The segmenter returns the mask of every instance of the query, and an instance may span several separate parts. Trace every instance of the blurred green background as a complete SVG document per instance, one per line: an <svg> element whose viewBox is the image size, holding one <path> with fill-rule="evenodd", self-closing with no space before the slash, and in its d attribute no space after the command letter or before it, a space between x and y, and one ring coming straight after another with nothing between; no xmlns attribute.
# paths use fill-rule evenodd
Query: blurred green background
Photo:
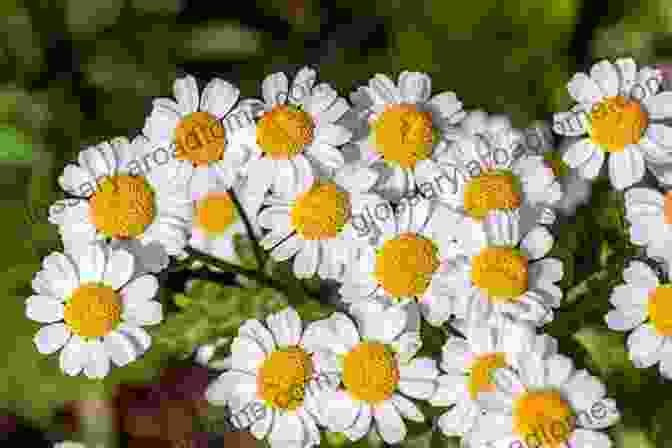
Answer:
<svg viewBox="0 0 672 448"><path fill-rule="evenodd" d="M624 1L538 0L480 0L456 3L444 0L342 0L335 2L308 0L259 0L243 2L168 0L1 0L0 7L0 195L3 229L7 231L0 263L4 304L0 317L0 403L46 428L51 424L54 410L67 401L104 395L101 384L80 378L66 378L59 372L56 354L45 358L37 353L31 340L39 325L24 318L24 300L32 293L29 284L43 257L60 246L56 229L46 221L47 206L61 196L56 180L66 162L74 160L81 147L120 135L134 136L142 127L154 97L171 96L173 79L186 72L206 81L216 75L239 85L243 96L260 96L260 81L275 70L293 72L303 65L316 67L321 80L332 83L344 96L378 72L396 76L403 70L425 71L432 76L434 92L454 90L467 107L510 114L518 127L537 119L549 119L553 111L564 110L571 103L564 86L574 72L588 69L591 62L604 57L633 56L640 65L672 61L672 6L669 0ZM620 446L634 447L663 446L661 414L639 419L635 416L617 431ZM171 352L158 350L110 381L151 378ZM584 331L577 339L587 352L603 350L604 328ZM448 446L444 440L422 434L406 446ZM581 220L571 232L588 232ZM654 373L640 378L641 382L658 381ZM621 397L636 400L636 389ZM623 338L618 334L616 347L623 347Z"/></svg>

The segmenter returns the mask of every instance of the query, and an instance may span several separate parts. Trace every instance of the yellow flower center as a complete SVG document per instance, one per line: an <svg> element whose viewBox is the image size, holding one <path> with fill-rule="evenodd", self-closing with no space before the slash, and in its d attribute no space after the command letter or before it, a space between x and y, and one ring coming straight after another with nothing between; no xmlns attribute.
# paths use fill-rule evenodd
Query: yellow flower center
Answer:
<svg viewBox="0 0 672 448"><path fill-rule="evenodd" d="M494 391L495 387L491 380L494 370L501 368L507 367L504 353L491 353L483 355L477 357L472 364L470 373L470 377L468 385L469 392L472 400L476 400L478 393Z"/></svg>
<svg viewBox="0 0 672 448"><path fill-rule="evenodd" d="M409 104L388 105L372 126L374 141L374 146L383 159L390 162L394 162L404 168L413 168L418 161L426 159L431 156L434 140L431 112L419 111L416 106Z"/></svg>
<svg viewBox="0 0 672 448"><path fill-rule="evenodd" d="M520 207L521 203L520 186L517 177L509 171L497 170L484 173L470 180L465 187L464 198L464 207L467 213L473 218L479 220L483 219L490 211L500 209L514 209Z"/></svg>
<svg viewBox="0 0 672 448"><path fill-rule="evenodd" d="M651 321L658 333L665 336L672 336L672 285L668 284L657 286L649 295L648 308L648 314Z"/></svg>
<svg viewBox="0 0 672 448"><path fill-rule="evenodd" d="M195 166L202 166L222 159L224 155L225 145L225 130L221 122L214 116L207 112L199 111L190 114L181 119L177 126L175 131L176 159L189 161Z"/></svg>
<svg viewBox="0 0 672 448"><path fill-rule="evenodd" d="M648 115L637 100L628 100L622 96L606 97L602 102L596 104L590 114L591 140L608 152L620 152L628 145L638 143L643 133L648 126Z"/></svg>
<svg viewBox="0 0 672 448"><path fill-rule="evenodd" d="M315 126L311 117L308 113L296 107L285 105L278 105L268 112L264 114L258 122L256 130L258 144L264 153L273 159L291 159L303 150L305 146L313 141Z"/></svg>
<svg viewBox="0 0 672 448"><path fill-rule="evenodd" d="M116 327L121 318L121 299L112 287L95 283L85 283L78 287L64 306L64 322L70 328L72 332L82 337L101 337L106 335Z"/></svg>
<svg viewBox="0 0 672 448"><path fill-rule="evenodd" d="M103 179L98 189L92 196L90 200L90 218L97 230L109 237L122 239L133 238L141 235L154 220L155 214L154 194L146 180L140 176L118 175Z"/></svg>
<svg viewBox="0 0 672 448"><path fill-rule="evenodd" d="M570 406L556 390L544 390L542 391L529 391L522 394L514 403L513 418L513 430L524 440L530 440L535 439L535 443L542 442L544 447L558 447L568 440L574 429L575 417Z"/></svg>
<svg viewBox="0 0 672 448"><path fill-rule="evenodd" d="M196 207L196 220L200 227L204 229L208 234L215 235L221 234L231 225L235 222L237 218L236 207L230 195L225 192L211 193L199 201Z"/></svg>
<svg viewBox="0 0 672 448"><path fill-rule="evenodd" d="M432 241L412 233L405 233L385 242L376 255L375 274L379 283L385 291L393 297L415 297L422 296L430 284L433 273L437 270L440 264L438 256L438 249Z"/></svg>
<svg viewBox="0 0 672 448"><path fill-rule="evenodd" d="M313 364L310 355L298 346L291 346L286 348L277 350L271 353L262 364L259 370L257 380L257 395L269 405L278 408L288 410L295 410L303 403L305 388L313 376Z"/></svg>
<svg viewBox="0 0 672 448"><path fill-rule="evenodd" d="M664 210L665 222L668 224L672 224L672 191L668 191L665 196L664 206Z"/></svg>
<svg viewBox="0 0 672 448"><path fill-rule="evenodd" d="M303 239L313 240L335 238L342 229L350 215L349 193L340 190L333 182L317 182L312 188L298 196L291 212L291 220L292 226Z"/></svg>
<svg viewBox="0 0 672 448"><path fill-rule="evenodd" d="M566 176L569 170L568 166L563 162L561 152L554 150L545 152L543 156L546 164L548 166L552 169L553 173L556 178L560 178Z"/></svg>
<svg viewBox="0 0 672 448"><path fill-rule="evenodd" d="M486 247L472 259L472 266L471 279L473 284L486 292L490 300L494 302L502 302L515 300L528 289L528 260L519 250L503 247Z"/></svg>
<svg viewBox="0 0 672 448"><path fill-rule="evenodd" d="M399 381L399 371L397 362L391 350L382 343L374 342L361 342L345 355L343 362L343 371L342 380L345 387L355 399L374 404L390 399Z"/></svg>

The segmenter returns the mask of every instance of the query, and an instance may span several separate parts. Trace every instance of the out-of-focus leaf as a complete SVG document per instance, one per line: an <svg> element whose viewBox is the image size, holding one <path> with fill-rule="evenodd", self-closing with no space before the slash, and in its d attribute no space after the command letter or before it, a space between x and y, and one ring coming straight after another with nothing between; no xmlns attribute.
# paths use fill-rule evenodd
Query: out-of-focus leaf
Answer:
<svg viewBox="0 0 672 448"><path fill-rule="evenodd" d="M10 52L17 62L16 67L19 77L25 72L34 73L40 71L43 63L43 51L39 37L35 31L34 25L28 10L22 7L10 8L7 15L4 14L0 15L0 33L4 33L3 42L7 45Z"/></svg>
<svg viewBox="0 0 672 448"><path fill-rule="evenodd" d="M633 383L638 384L643 381L641 370L634 367L628 356L625 340L626 338L625 333L617 332L604 328L590 327L586 327L581 329L573 335L573 339L579 342L588 352L590 356L588 363L600 376L607 377L617 371L623 371L631 379Z"/></svg>
<svg viewBox="0 0 672 448"><path fill-rule="evenodd" d="M185 6L185 0L132 0L132 6L137 10L148 13L171 14L178 14Z"/></svg>
<svg viewBox="0 0 672 448"><path fill-rule="evenodd" d="M67 0L66 9L66 24L73 35L87 34L94 33L105 27L113 24L118 20L121 10L124 5L124 0Z"/></svg>
<svg viewBox="0 0 672 448"><path fill-rule="evenodd" d="M246 235L238 234L233 235L233 241L236 253L239 257L241 261L241 266L248 269L257 269L257 265L253 247L253 243Z"/></svg>
<svg viewBox="0 0 672 448"><path fill-rule="evenodd" d="M184 33L181 46L176 49L181 57L189 59L207 59L224 58L228 56L237 57L251 55L256 53L260 50L261 36L260 32L232 22L212 21L203 25L199 25Z"/></svg>
<svg viewBox="0 0 672 448"><path fill-rule="evenodd" d="M665 445L661 439L659 444L654 444L647 434L643 431L635 429L626 428L620 424L615 426L611 433L615 448L647 448L664 447ZM668 442L672 439L666 438L664 442ZM669 412L666 417L666 419L669 418Z"/></svg>

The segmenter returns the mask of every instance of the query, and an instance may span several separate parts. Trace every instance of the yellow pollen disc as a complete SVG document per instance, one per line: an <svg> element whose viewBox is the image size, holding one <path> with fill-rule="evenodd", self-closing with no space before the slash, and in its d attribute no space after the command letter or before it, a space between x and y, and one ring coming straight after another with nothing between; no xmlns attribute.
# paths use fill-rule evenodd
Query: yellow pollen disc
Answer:
<svg viewBox="0 0 672 448"><path fill-rule="evenodd" d="M548 151L543 155L545 163L551 168L555 177L559 178L563 177L568 174L569 167L562 161L562 156L559 151L553 150Z"/></svg>
<svg viewBox="0 0 672 448"><path fill-rule="evenodd" d="M651 321L658 333L665 336L672 336L672 285L667 284L656 287L649 295L648 308L648 314Z"/></svg>
<svg viewBox="0 0 672 448"><path fill-rule="evenodd" d="M195 166L203 166L222 159L224 155L225 145L225 130L221 122L214 116L207 112L199 111L190 114L181 119L175 130L176 159L189 161Z"/></svg>
<svg viewBox="0 0 672 448"><path fill-rule="evenodd" d="M422 296L430 284L432 276L439 266L438 249L432 241L412 233L405 233L385 242L376 255L375 274L378 282L386 292L395 298L400 297L417 297Z"/></svg>
<svg viewBox="0 0 672 448"><path fill-rule="evenodd" d="M278 105L268 112L264 114L258 122L256 130L258 144L264 153L273 159L291 159L303 150L305 146L313 142L314 124L312 118L307 112L292 106L284 105Z"/></svg>
<svg viewBox="0 0 672 448"><path fill-rule="evenodd" d="M343 362L343 373L342 380L345 387L355 399L374 404L382 402L390 398L395 390L399 381L399 371L396 360L391 350L381 343L375 342L361 342L345 355Z"/></svg>
<svg viewBox="0 0 672 448"><path fill-rule="evenodd" d="M672 191L668 191L665 196L664 206L664 210L665 222L668 224L672 224Z"/></svg>
<svg viewBox="0 0 672 448"><path fill-rule="evenodd" d="M124 239L133 238L141 235L154 220L155 214L154 193L144 178L140 176L118 175L103 179L95 193L90 197L90 218L96 229L109 237Z"/></svg>
<svg viewBox="0 0 672 448"><path fill-rule="evenodd" d="M479 220L483 219L490 211L500 209L514 209L520 207L521 201L519 182L516 176L512 173L508 171L491 171L482 174L470 180L465 187L464 198L464 207L467 213L473 218Z"/></svg>
<svg viewBox="0 0 672 448"><path fill-rule="evenodd" d="M375 148L384 160L396 163L404 168L413 168L418 161L429 158L432 152L434 137L431 113L418 110L416 106L409 104L398 104L387 106L372 126Z"/></svg>
<svg viewBox="0 0 672 448"><path fill-rule="evenodd" d="M298 346L291 346L286 348L277 350L271 353L262 364L259 370L257 380L257 396L268 404L277 408L288 410L295 410L303 403L305 388L313 375L313 365L310 355Z"/></svg>
<svg viewBox="0 0 672 448"><path fill-rule="evenodd" d="M527 391L515 401L513 412L513 430L520 436L522 440L535 438L537 443L542 442L544 447L552 448L561 446L563 442L567 441L574 429L575 417L570 406L556 390L544 390L542 391Z"/></svg>
<svg viewBox="0 0 672 448"><path fill-rule="evenodd" d="M121 300L117 293L110 286L94 283L86 283L78 287L64 306L64 322L74 333L82 337L101 337L106 335L116 327L121 318Z"/></svg>
<svg viewBox="0 0 672 448"><path fill-rule="evenodd" d="M471 279L473 284L486 292L491 302L504 302L518 299L528 288L528 259L516 249L501 247L486 247L477 255L472 258L472 266Z"/></svg>
<svg viewBox="0 0 672 448"><path fill-rule="evenodd" d="M215 235L223 233L229 226L235 222L237 216L235 205L230 195L225 192L219 192L215 193L211 193L199 201L196 207L196 221L208 234Z"/></svg>
<svg viewBox="0 0 672 448"><path fill-rule="evenodd" d="M620 152L628 145L638 143L643 133L648 126L648 115L638 101L626 99L622 96L607 97L600 103L596 104L590 114L590 133L592 142L601 146L606 152Z"/></svg>
<svg viewBox="0 0 672 448"><path fill-rule="evenodd" d="M297 199L291 211L291 220L292 226L303 239L310 240L333 238L337 236L350 216L350 210L349 193L340 190L333 182L317 183L309 190L301 194Z"/></svg>
<svg viewBox="0 0 672 448"><path fill-rule="evenodd" d="M475 359L471 367L470 376L468 387L470 395L473 401L477 398L477 394L481 392L489 392L495 390L494 385L491 381L492 374L495 369L507 367L504 353L492 353L479 356Z"/></svg>

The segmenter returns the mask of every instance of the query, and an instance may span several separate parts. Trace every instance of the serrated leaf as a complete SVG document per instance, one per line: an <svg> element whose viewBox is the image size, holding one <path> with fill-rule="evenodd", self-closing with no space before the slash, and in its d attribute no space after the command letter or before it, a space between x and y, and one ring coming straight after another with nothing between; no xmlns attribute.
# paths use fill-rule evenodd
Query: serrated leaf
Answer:
<svg viewBox="0 0 672 448"><path fill-rule="evenodd" d="M581 329L572 336L578 342L586 349L590 356L589 363L595 372L605 377L607 377L616 371L621 371L625 372L635 381L641 381L641 376L638 369L634 368L628 356L625 341L625 334L609 330L605 328L591 327L586 327Z"/></svg>

